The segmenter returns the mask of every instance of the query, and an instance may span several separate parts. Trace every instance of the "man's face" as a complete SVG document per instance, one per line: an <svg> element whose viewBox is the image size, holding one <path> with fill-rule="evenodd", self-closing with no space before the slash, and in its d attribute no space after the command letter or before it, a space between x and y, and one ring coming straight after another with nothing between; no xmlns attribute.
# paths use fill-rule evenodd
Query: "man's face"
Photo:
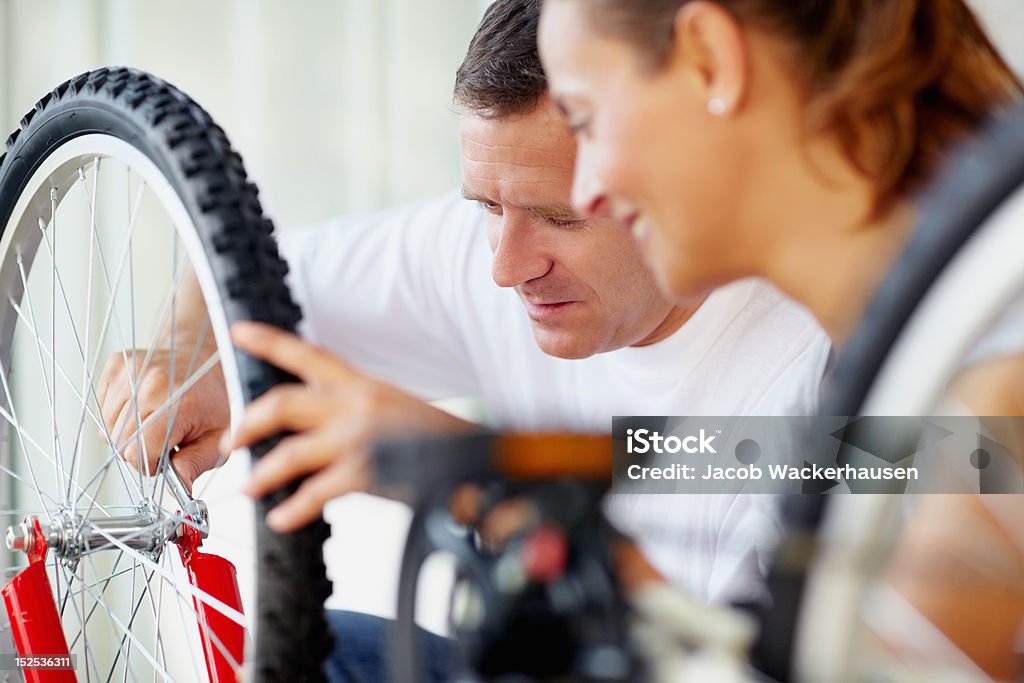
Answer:
<svg viewBox="0 0 1024 683"><path fill-rule="evenodd" d="M546 353L560 358L583 358L625 346L651 343L664 335L664 323L673 309L658 292L653 276L643 265L629 232L613 219L580 220L569 206L576 145L556 106L546 97L531 113L500 118L485 118L467 114L460 122L464 195L485 207L489 240L494 255L491 275L498 286L514 288L523 302L539 347Z"/></svg>

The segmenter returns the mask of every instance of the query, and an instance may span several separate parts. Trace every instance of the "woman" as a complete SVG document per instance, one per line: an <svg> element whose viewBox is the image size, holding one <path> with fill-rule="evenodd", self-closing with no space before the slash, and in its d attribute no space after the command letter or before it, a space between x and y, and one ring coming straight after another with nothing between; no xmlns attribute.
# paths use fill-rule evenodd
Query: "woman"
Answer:
<svg viewBox="0 0 1024 683"><path fill-rule="evenodd" d="M873 292L913 227L912 194L932 177L953 146L978 130L994 111L1021 97L1021 86L989 41L963 0L545 0L539 46L551 89L578 141L574 204L587 215L614 215L630 228L665 289L683 300L745 276L764 276L809 308L838 345L850 334ZM1024 558L977 497L946 497L932 506L912 539L915 558L931 558L927 583L897 575L892 582L970 656L995 676L1012 676L1020 664L1013 653L1024 613ZM994 540L985 548L1003 553L999 571L1019 588L965 600L952 581L986 587L988 567L973 566L978 555L966 543L982 531ZM993 405L990 399L979 414L1022 414L1014 400Z"/></svg>

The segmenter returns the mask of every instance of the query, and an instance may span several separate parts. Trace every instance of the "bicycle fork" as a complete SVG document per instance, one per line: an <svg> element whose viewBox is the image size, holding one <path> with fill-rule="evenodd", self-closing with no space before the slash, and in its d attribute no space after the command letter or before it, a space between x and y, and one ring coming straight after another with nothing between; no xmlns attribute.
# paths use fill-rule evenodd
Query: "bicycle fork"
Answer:
<svg viewBox="0 0 1024 683"><path fill-rule="evenodd" d="M243 610L234 565L225 558L198 550L209 532L205 503L192 498L174 468L167 464L168 482L183 511L177 515L163 517L155 512L143 509L134 515L83 520L69 514L58 514L47 525L46 532L37 517L27 517L22 525L7 529L6 541L8 549L25 553L30 564L1 588L18 656L59 661L70 654L54 595L46 570L46 556L51 549L58 560L73 568L82 555L104 549L130 548L158 558L165 542L175 543L189 579L207 671L211 683L234 683L244 652ZM76 677L70 668L29 668L22 669L27 683L75 683Z"/></svg>

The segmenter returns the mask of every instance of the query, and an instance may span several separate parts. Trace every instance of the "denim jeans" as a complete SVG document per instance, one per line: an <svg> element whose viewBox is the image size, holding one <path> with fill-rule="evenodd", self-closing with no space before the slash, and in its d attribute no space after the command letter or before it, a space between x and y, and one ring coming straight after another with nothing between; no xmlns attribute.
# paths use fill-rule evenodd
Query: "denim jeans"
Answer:
<svg viewBox="0 0 1024 683"><path fill-rule="evenodd" d="M329 680L333 683L386 683L393 679L389 670L391 621L371 615L339 610L327 610L327 620L335 639L334 649L327 661L326 668ZM447 677L449 650L449 642L446 638L419 629L427 669L422 680L426 683L443 683Z"/></svg>

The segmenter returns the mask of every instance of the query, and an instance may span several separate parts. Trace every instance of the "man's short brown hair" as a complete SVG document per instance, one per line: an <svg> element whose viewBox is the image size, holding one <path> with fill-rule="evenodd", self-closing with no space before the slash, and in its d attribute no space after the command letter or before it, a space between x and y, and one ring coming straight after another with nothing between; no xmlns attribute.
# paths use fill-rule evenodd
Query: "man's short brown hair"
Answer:
<svg viewBox="0 0 1024 683"><path fill-rule="evenodd" d="M454 103L466 112L489 118L500 118L511 115L530 112L537 106L548 88L537 48L538 27L542 0L496 0L488 8L470 44L465 58L457 72L454 90Z"/></svg>

